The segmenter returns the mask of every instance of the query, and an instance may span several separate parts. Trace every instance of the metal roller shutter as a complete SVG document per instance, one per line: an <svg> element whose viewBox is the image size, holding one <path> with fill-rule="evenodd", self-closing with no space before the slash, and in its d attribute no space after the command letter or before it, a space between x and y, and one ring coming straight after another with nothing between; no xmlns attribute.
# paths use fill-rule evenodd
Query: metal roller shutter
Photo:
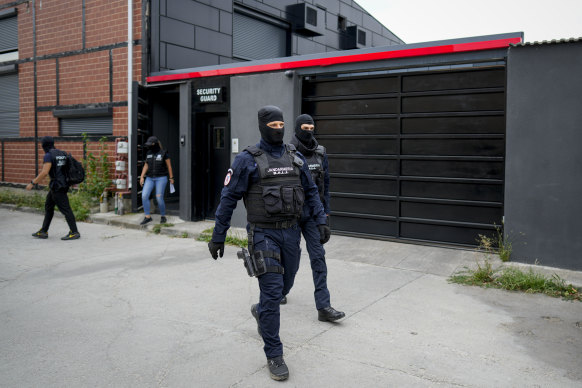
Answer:
<svg viewBox="0 0 582 388"><path fill-rule="evenodd" d="M0 19L0 53L7 51L18 50L18 32L17 17L13 16L15 17L11 17Z"/></svg>
<svg viewBox="0 0 582 388"><path fill-rule="evenodd" d="M19 99L18 74L14 73L15 74L0 75L0 138L5 137L19 137Z"/></svg>
<svg viewBox="0 0 582 388"><path fill-rule="evenodd" d="M102 117L92 117L70 118L60 118L60 131L62 136L78 136L84 133L88 135L112 135L113 119L111 116L106 116Z"/></svg>
<svg viewBox="0 0 582 388"><path fill-rule="evenodd" d="M329 158L332 226L335 231L345 234L381 237L464 245L477 245L478 234L491 235L502 220L503 204L505 137L505 66L466 70L440 71L376 75L368 76L314 77L305 81L303 87L303 111L314 116L318 141L327 148Z"/></svg>
<svg viewBox="0 0 582 388"><path fill-rule="evenodd" d="M287 32L285 29L263 21L235 12L233 16L233 56L250 60L283 57L287 55L286 45L287 39Z"/></svg>

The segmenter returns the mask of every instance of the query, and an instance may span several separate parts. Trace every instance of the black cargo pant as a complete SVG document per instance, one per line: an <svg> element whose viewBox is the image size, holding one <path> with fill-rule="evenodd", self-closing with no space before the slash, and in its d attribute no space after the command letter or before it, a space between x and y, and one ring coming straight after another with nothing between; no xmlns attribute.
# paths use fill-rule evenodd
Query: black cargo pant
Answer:
<svg viewBox="0 0 582 388"><path fill-rule="evenodd" d="M45 203L45 215L42 228L42 231L48 232L54 213L55 204L64 216L69 226L70 231L74 233L78 232L74 215L69 203L69 201L67 193L68 189L54 190L50 189L47 195Z"/></svg>

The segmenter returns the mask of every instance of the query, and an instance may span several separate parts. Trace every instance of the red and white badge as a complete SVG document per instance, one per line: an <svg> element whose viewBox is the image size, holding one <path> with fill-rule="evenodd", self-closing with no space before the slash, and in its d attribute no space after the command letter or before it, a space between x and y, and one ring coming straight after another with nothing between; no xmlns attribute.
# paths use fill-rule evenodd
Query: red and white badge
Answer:
<svg viewBox="0 0 582 388"><path fill-rule="evenodd" d="M224 182L224 186L227 186L229 183L230 182L233 171L232 169L229 169L225 178Z"/></svg>

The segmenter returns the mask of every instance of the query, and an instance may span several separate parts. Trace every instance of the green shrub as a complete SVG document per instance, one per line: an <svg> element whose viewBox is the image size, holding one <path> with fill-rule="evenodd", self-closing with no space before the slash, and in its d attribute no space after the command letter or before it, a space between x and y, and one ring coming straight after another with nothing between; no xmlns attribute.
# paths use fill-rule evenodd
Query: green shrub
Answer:
<svg viewBox="0 0 582 388"><path fill-rule="evenodd" d="M107 148L106 137L101 137L99 141L99 150L96 156L91 152L87 152L86 158L83 161L86 176L84 182L79 185L79 190L88 193L92 197L99 197L106 189L112 185L110 173L110 164L107 152ZM84 149L87 150L89 143L88 136L84 132L83 137Z"/></svg>
<svg viewBox="0 0 582 388"><path fill-rule="evenodd" d="M69 199L72 210L77 221L85 221L89 217L90 213L91 207L97 205L97 202L93 199L89 193L78 190L69 194Z"/></svg>

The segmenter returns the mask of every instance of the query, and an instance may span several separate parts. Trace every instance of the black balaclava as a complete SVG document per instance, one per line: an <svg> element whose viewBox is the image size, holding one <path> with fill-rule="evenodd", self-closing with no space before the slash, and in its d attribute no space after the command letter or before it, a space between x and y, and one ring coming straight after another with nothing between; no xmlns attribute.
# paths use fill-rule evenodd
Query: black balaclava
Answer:
<svg viewBox="0 0 582 388"><path fill-rule="evenodd" d="M261 134L262 139L266 142L271 145L283 145L284 129L285 128L275 129L267 126L268 123L275 121L283 121L283 113L279 107L273 106L263 106L258 112L258 123Z"/></svg>
<svg viewBox="0 0 582 388"><path fill-rule="evenodd" d="M49 136L43 136L45 137L41 138L41 145L46 154L47 153L50 152L48 151L55 148L54 145L54 141L53 137Z"/></svg>
<svg viewBox="0 0 582 388"><path fill-rule="evenodd" d="M309 147L314 143L313 131L309 131L301 129L301 124L309 124L314 125L314 120L310 115L306 114L301 114L303 115L298 116L295 122L295 135L305 146Z"/></svg>
<svg viewBox="0 0 582 388"><path fill-rule="evenodd" d="M155 153L159 151L160 149L159 141L157 137L155 136L150 136L147 140L145 144L144 144L147 149L150 150Z"/></svg>

